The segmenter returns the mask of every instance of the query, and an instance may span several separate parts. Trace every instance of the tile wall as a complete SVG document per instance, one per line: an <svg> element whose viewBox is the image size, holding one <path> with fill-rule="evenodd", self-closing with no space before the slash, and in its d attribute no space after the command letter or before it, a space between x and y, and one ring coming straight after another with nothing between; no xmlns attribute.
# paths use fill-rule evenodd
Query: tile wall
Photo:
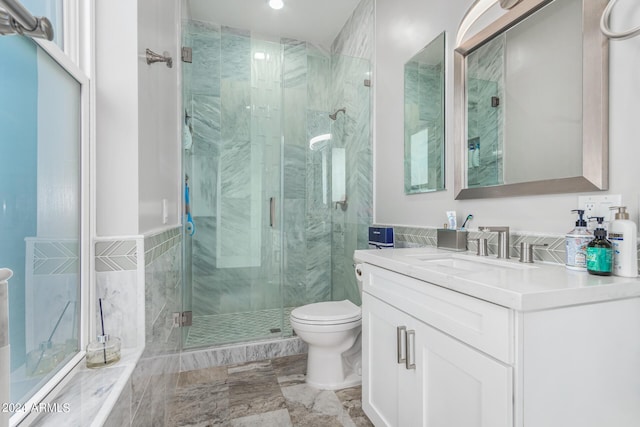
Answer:
<svg viewBox="0 0 640 427"><path fill-rule="evenodd" d="M181 288L182 284L181 265L181 226L133 240L102 242L96 244L96 258L105 258L97 262L97 292L105 298L105 307L113 307L111 319L134 315L143 325L123 320L121 334L124 338L123 345L127 346L140 337L139 331L143 331L144 351L105 425L110 426L139 425L164 425L166 403L172 398L179 369L180 331L172 324L172 313L181 311ZM136 272L143 275L141 280L137 280ZM114 328L120 323L114 320Z"/></svg>
<svg viewBox="0 0 640 427"><path fill-rule="evenodd" d="M366 85L366 80L371 81L374 34L374 0L362 0L337 37L332 46L332 69L331 74L334 79L331 98L333 111L345 107L347 111L345 115L339 114L337 120L332 123L335 145L345 149L346 165L346 193L348 205L346 212L334 206L332 212L331 279L333 300L349 299L359 305L361 301L353 271L353 253L355 249L366 249L368 245L368 227L372 224L373 210L373 180L371 87Z"/></svg>
<svg viewBox="0 0 640 427"><path fill-rule="evenodd" d="M548 244L548 247L534 247L534 260L547 262L565 264L565 237L556 235L532 234L510 233L510 256L518 259L520 255L519 250L513 247L519 247L519 242L525 242L539 244ZM431 246L435 247L437 243L436 234L437 228L397 226L389 225L378 225L381 226L393 227L396 247L422 247ZM491 255L497 255L497 233L488 233L473 231L469 231L468 239L480 238L488 238L488 248ZM477 242L469 241L468 245L468 249L473 252L477 251Z"/></svg>
<svg viewBox="0 0 640 427"><path fill-rule="evenodd" d="M185 22L184 42L193 48L193 63L185 66L185 108L193 118L193 146L185 152L185 166L190 177L192 211L197 230L193 238L193 310L195 316L274 308L279 306L279 282L282 273L284 306L293 307L324 300L351 298L359 303L359 297L351 271L353 249L366 247L368 225L372 219L371 88L365 85L365 79L370 79L373 32L373 0L363 0L336 40L330 54L308 42L286 39L276 43L255 39L246 31L195 21ZM332 148L345 148L346 166L345 185L349 206L346 212L335 208L331 192ZM282 211L281 226L260 228L268 219L259 206L268 206L269 197L276 197ZM324 149L310 150L310 138L327 133L334 135L329 145ZM226 238L220 234L224 228L235 232L228 240L238 254L235 260L230 260L231 247L222 250ZM343 106L348 110L335 121L329 120L329 114ZM233 179L224 181L225 170L233 171ZM225 199L229 201L229 218L224 217ZM260 201L252 215L254 194ZM254 227L252 236L245 233L250 223ZM260 170L259 184L250 184ZM283 135L284 145L280 154L280 139ZM280 172L285 179L280 190ZM257 255L249 248L261 248ZM341 272L332 278L332 262L334 271ZM280 257L284 267L280 274Z"/></svg>

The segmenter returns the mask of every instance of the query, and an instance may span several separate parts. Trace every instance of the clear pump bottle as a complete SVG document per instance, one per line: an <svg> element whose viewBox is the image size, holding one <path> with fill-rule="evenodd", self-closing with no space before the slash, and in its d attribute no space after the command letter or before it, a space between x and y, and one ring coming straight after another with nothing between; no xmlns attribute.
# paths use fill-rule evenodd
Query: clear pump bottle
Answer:
<svg viewBox="0 0 640 427"><path fill-rule="evenodd" d="M586 252L587 246L593 239L593 235L587 230L587 222L583 217L585 210L576 209L571 211L577 213L579 217L575 224L575 228L567 233L565 240L566 250L566 268L574 270L585 271L587 270L586 259Z"/></svg>

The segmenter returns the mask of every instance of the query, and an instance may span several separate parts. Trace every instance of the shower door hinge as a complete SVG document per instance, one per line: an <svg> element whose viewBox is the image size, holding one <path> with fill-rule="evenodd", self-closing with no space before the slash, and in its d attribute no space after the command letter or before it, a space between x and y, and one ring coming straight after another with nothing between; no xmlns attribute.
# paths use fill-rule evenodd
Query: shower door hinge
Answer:
<svg viewBox="0 0 640 427"><path fill-rule="evenodd" d="M364 86L367 87L371 87L371 80L369 79L365 79L364 82Z"/></svg>
<svg viewBox="0 0 640 427"><path fill-rule="evenodd" d="M188 47L182 47L181 52L181 58L183 62L188 63L192 63L192 48Z"/></svg>
<svg viewBox="0 0 640 427"><path fill-rule="evenodd" d="M173 315L173 327L181 327L192 326L192 311L186 311L181 313L179 312L174 312Z"/></svg>

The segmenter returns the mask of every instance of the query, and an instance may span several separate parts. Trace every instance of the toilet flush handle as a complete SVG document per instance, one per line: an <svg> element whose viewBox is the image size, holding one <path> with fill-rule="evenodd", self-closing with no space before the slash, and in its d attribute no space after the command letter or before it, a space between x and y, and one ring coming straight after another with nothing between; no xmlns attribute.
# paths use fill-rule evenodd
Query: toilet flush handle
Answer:
<svg viewBox="0 0 640 427"><path fill-rule="evenodd" d="M355 273L358 278L362 277L362 273L361 266L360 264L355 264L354 262L353 266L355 270Z"/></svg>

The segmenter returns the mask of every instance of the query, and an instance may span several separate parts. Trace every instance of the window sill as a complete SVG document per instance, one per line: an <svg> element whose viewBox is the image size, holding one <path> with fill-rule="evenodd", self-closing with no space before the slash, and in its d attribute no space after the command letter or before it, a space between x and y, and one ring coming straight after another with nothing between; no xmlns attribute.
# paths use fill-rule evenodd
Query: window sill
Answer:
<svg viewBox="0 0 640 427"><path fill-rule="evenodd" d="M100 369L87 369L83 359L53 391L44 401L42 405L32 409L30 414L26 420L26 426L33 422L40 426L78 425L87 426L102 426L110 414L120 395L127 385L129 380L142 353L142 349L124 349L120 360L116 364Z"/></svg>

